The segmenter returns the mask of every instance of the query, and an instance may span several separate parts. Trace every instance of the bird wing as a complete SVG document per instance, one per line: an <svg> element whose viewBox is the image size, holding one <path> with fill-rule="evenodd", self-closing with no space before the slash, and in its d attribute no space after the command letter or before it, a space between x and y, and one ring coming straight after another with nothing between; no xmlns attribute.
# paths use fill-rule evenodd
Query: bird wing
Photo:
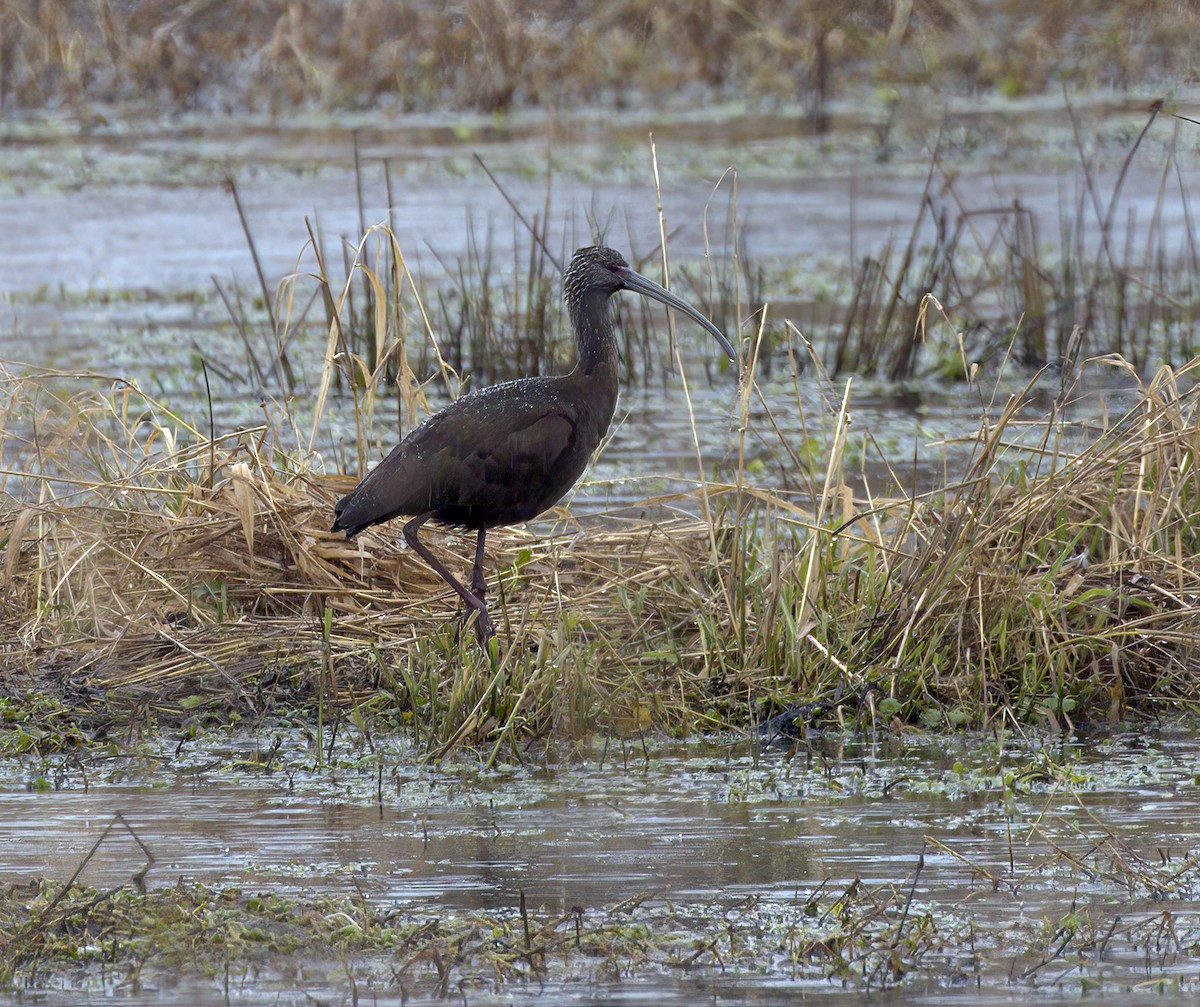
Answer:
<svg viewBox="0 0 1200 1007"><path fill-rule="evenodd" d="M537 506L541 485L560 468L560 459L568 453L575 430L575 422L562 411L542 404L518 416L507 410L503 422L489 423L487 415L473 438L442 449L442 457L431 472L445 506L476 508L505 512L524 503L529 507ZM504 515L501 521L517 520Z"/></svg>
<svg viewBox="0 0 1200 1007"><path fill-rule="evenodd" d="M557 500L564 490L547 485L560 470L563 457L569 454L577 423L554 397L517 393L499 385L462 398L415 429L336 506L335 530L346 530L350 537L368 526L402 515L443 512L448 520L471 524L481 515L488 515L484 523L509 523L527 519Z"/></svg>

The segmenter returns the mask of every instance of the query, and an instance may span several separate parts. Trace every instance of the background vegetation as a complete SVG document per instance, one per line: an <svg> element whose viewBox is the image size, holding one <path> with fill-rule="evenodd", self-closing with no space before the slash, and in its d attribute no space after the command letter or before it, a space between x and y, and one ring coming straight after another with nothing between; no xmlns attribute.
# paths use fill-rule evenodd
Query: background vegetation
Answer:
<svg viewBox="0 0 1200 1007"><path fill-rule="evenodd" d="M861 0L851 3L702 0L623 0L602 4L525 0L468 0L460 5L411 0L309 0L247 0L232 14L217 0L0 0L0 110L125 102L200 111L281 111L308 106L347 110L388 104L403 110L461 108L500 111L523 106L704 100L725 97L804 102L820 117L828 100L866 81L877 87L929 84L948 90L1020 95L1061 87L1104 88L1194 74L1192 46L1200 21L1195 5L1174 0L1126 0L1101 6L1065 0L957 3L950 0Z"/></svg>

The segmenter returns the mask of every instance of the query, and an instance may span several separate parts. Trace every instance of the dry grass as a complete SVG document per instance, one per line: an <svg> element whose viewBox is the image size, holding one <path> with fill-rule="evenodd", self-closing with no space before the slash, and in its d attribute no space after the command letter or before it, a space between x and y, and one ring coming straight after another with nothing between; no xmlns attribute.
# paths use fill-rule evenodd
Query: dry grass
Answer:
<svg viewBox="0 0 1200 1007"><path fill-rule="evenodd" d="M911 705L923 694L963 710L997 709L1056 725L1069 723L1074 708L1116 719L1131 707L1146 710L1171 700L1191 700L1200 663L1200 606L1200 490L1195 469L1200 437L1192 378L1194 364L1178 372L1164 368L1143 390L1141 404L1081 451L1072 451L1066 424L1040 423L1036 450L1015 469L1001 461L1016 430L1019 400L1009 401L996 421L981 431L974 466L956 491L912 512L910 531L868 627L854 643L855 665L874 668L872 678L889 695L905 695Z"/></svg>
<svg viewBox="0 0 1200 1007"><path fill-rule="evenodd" d="M625 101L704 92L804 100L816 112L851 79L901 87L918 84L1016 95L1061 86L1118 87L1190 72L1198 17L1192 5L1170 0L1109 4L1102 12L1064 0L1033 6L1020 0L985 5L873 1L835 12L815 0L783 5L757 0L737 4L631 0L593 6L513 0L446 5L388 0L317 0L303 4L266 0L244 5L235 19L213 0L81 0L53 4L41 0L0 0L0 108L127 102L169 103L177 108L281 110L308 105L352 109L388 102L409 110L451 106L496 110L528 105Z"/></svg>
<svg viewBox="0 0 1200 1007"><path fill-rule="evenodd" d="M35 379L5 377L6 427L33 419L39 443L23 469L11 471L0 539L4 558L0 583L9 677L47 667L139 700L216 691L262 710L249 685L263 675L295 678L296 691L310 697L317 690L350 702L356 690L411 686L415 699L429 670L439 678L466 675L449 697L464 703L493 671L471 642L458 643L444 586L425 565L400 548L393 530L374 529L352 544L328 532L333 502L353 481L316 475L269 450L269 431L255 428L213 443L131 390L81 375L47 374ZM669 610L691 605L690 586L679 581L678 570L697 564L708 543L707 528L692 518L583 534L567 519L560 534L547 540L513 530L492 535L491 564L503 570L503 620L511 646L499 669L516 664L538 703L553 702L562 675L584 677L580 661L588 650L629 652L630 638L646 643L667 634ZM577 648L562 638L574 621L565 610L579 610L589 642ZM659 597L666 607L658 615L636 613L630 600ZM626 669L655 664L641 652L622 660ZM451 545L448 560L462 561Z"/></svg>
<svg viewBox="0 0 1200 1007"><path fill-rule="evenodd" d="M934 149L908 231L857 259L849 270L833 269L833 291L811 296L822 284L794 261L767 267L747 251L737 213L736 180L721 225L723 234L700 263L679 264L672 282L728 332L764 324L759 356L763 374L804 366L808 354L795 326L817 347L822 366L832 374L968 382L978 373L993 379L1001 362L1013 357L1024 367L1071 366L1084 357L1118 353L1144 375L1163 362L1182 366L1200 350L1195 337L1200 316L1200 247L1191 229L1174 224L1195 217L1185 176L1186 147L1158 102L1147 108L1113 178L1101 172L1085 126L1068 104L1065 115L1075 126L1078 184L1049 214L1020 200L982 207L966 189L979 181L942 148ZM568 368L573 354L560 297L560 265L571 249L548 246L555 174L547 169L542 209L525 216L516 205L515 248L498 253L489 230L467 226L466 254L419 290L401 242L387 222L364 228L330 254L317 229L277 294L262 276L249 221L242 218L268 312L254 319L218 285L246 349L248 367L208 358L214 370L243 373L247 392L270 387L292 395L298 386L288 354L307 339L329 337L329 357L341 351L339 366L323 371L336 390L377 392L380 382L397 387L396 414L410 424L427 381L456 395L459 389ZM667 380L674 368L659 306L633 298L616 301L626 386ZM1128 197L1130 169L1158 156L1158 188L1149 214ZM658 270L658 246L626 249L635 268ZM590 240L604 245L612 221L590 220ZM927 329L923 321L933 306L954 325ZM765 308L789 300L791 328ZM385 159L383 198L393 205L391 176ZM359 220L366 219L360 192L371 183L358 171ZM229 181L238 210L237 186Z"/></svg>
<svg viewBox="0 0 1200 1007"><path fill-rule="evenodd" d="M4 376L1 423L10 446L31 437L22 463L7 470L0 513L0 622L9 690L30 679L53 691L107 695L175 715L208 701L253 717L293 709L399 718L432 753L470 742L494 754L517 740L658 727L687 731L741 725L794 700L821 700L834 715L872 721L943 718L983 726L996 717L1017 717L1063 728L1080 715L1116 717L1194 698L1200 664L1200 494L1194 463L1200 437L1189 369L1160 372L1132 413L1086 445L1057 413L1028 430L1026 395L997 407L972 439L974 458L963 480L934 495L897 502L854 497L845 468L846 401L827 431L826 469L799 498L737 482L651 503L663 519L579 523L563 512L552 536L511 529L488 539L502 645L490 660L457 631L447 590L385 526L351 544L328 532L332 501L351 484L279 449L276 431L252 428L214 442L132 388L83 375ZM469 544L451 535L439 541L450 564L465 567ZM743 414L754 389L746 377Z"/></svg>

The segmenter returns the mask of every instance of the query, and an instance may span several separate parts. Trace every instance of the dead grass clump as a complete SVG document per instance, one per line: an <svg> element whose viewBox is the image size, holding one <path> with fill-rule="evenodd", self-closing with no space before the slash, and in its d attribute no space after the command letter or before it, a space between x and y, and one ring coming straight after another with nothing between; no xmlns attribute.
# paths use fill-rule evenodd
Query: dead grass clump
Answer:
<svg viewBox="0 0 1200 1007"><path fill-rule="evenodd" d="M445 706L453 731L499 718L522 733L592 725L607 688L625 688L621 678L651 665L671 627L647 599L693 607L694 595L678 570L695 566L709 539L704 523L690 518L583 533L565 517L560 534L547 539L514 530L493 535L491 561L500 569L501 619L512 645L497 671L469 642L459 642L443 584L385 528L371 530L353 544L328 531L334 500L352 484L347 478L324 478L271 449L269 432L258 428L212 442L125 386L112 391L83 376L51 375L36 379L6 378L9 426L36 415L22 469L13 471L0 524L2 616L11 672L35 673L51 649L67 676L142 702L213 693L237 697L258 713L274 703L257 682L266 674L283 697L353 702L356 692L386 687L402 707ZM638 724L642 699L634 692L608 713ZM464 561L451 540L447 562ZM86 390L67 395L60 386L74 383ZM571 630L583 625L582 641L572 641Z"/></svg>
<svg viewBox="0 0 1200 1007"><path fill-rule="evenodd" d="M51 690L65 682L173 715L200 707L260 716L283 710L315 711L319 721L346 713L403 725L434 755L468 743L495 755L518 740L659 727L681 731L741 725L796 700L823 701L840 716L884 723L894 718L982 725L1007 716L1067 727L1082 715L1108 717L1193 700L1200 666L1200 488L1196 484L1197 400L1188 369L1160 372L1129 416L1087 439L1056 411L1036 425L1025 419L1030 390L985 416L968 471L944 491L898 502L854 497L845 471L847 396L826 443L827 471L801 499L737 482L647 503L662 519L579 523L561 511L551 535L511 529L489 539L501 648L489 658L459 633L445 586L384 526L350 543L328 532L332 503L351 483L284 452L264 427L212 440L126 385L106 389L85 375L5 379L6 434L30 437L22 467L9 469L0 519L0 619L9 687L24 673ZM465 567L470 550L447 532L445 561Z"/></svg>
<svg viewBox="0 0 1200 1007"><path fill-rule="evenodd" d="M981 433L974 464L961 483L904 522L906 548L894 550L886 587L852 645L850 667L910 708L936 704L965 711L999 710L1065 727L1075 710L1117 718L1130 707L1146 709L1168 701L1192 701L1200 665L1200 490L1195 471L1200 439L1196 389L1184 391L1195 365L1178 372L1166 368L1143 389L1140 405L1092 442L1072 449L1066 423L1046 422L1025 461L1011 465L1013 439L1030 442L1016 417L1020 399L1013 399Z"/></svg>

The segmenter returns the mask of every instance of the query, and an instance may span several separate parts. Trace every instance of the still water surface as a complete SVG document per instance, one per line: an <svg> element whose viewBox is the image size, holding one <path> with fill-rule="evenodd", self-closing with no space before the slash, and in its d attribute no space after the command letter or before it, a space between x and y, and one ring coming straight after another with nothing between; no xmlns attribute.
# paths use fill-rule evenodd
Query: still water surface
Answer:
<svg viewBox="0 0 1200 1007"><path fill-rule="evenodd" d="M437 917L462 911L512 909L523 890L530 905L556 915L582 909L584 921L637 894L679 909L733 907L756 895L760 916L797 915L813 892L839 892L854 883L912 890L913 912L930 910L942 927L972 925L985 963L977 981L996 1004L1019 998L1009 975L1025 938L1071 911L1129 920L1166 911L1176 914L1181 933L1196 929L1200 873L1190 859L1200 846L1200 788L1194 736L1166 733L1150 738L1128 736L1043 750L973 737L866 744L817 741L808 750L752 752L748 742L684 746L643 759L638 745L558 766L508 767L493 774L424 768L398 748L373 765L315 773L300 741L288 738L272 772L201 768L208 756L169 758L153 771L122 766L91 771L91 785L65 765L53 792L26 790L32 768L10 767L0 801L0 883L69 878L117 811L124 816L156 859L146 878L150 888L191 881L302 896L316 892L364 897L374 905ZM835 982L798 982L770 966L761 977L715 972L697 986L697 978L632 977L617 990L573 990L571 1003L641 1002L646 995L686 1004L700 987L710 996L751 996L765 1003L790 992L840 1004L867 1002ZM146 859L128 835L117 828L89 862L79 882L103 888L124 884ZM1114 866L1123 857L1128 864L1172 865L1172 889L1148 894ZM1110 973L1134 982L1145 977L1137 951L1114 943L1105 960ZM935 980L930 990L905 1003L955 1003L958 995ZM1069 981L1037 996L1056 1003L1078 985ZM1165 971L1195 980L1194 959ZM266 991L249 989L239 999L260 1004Z"/></svg>

